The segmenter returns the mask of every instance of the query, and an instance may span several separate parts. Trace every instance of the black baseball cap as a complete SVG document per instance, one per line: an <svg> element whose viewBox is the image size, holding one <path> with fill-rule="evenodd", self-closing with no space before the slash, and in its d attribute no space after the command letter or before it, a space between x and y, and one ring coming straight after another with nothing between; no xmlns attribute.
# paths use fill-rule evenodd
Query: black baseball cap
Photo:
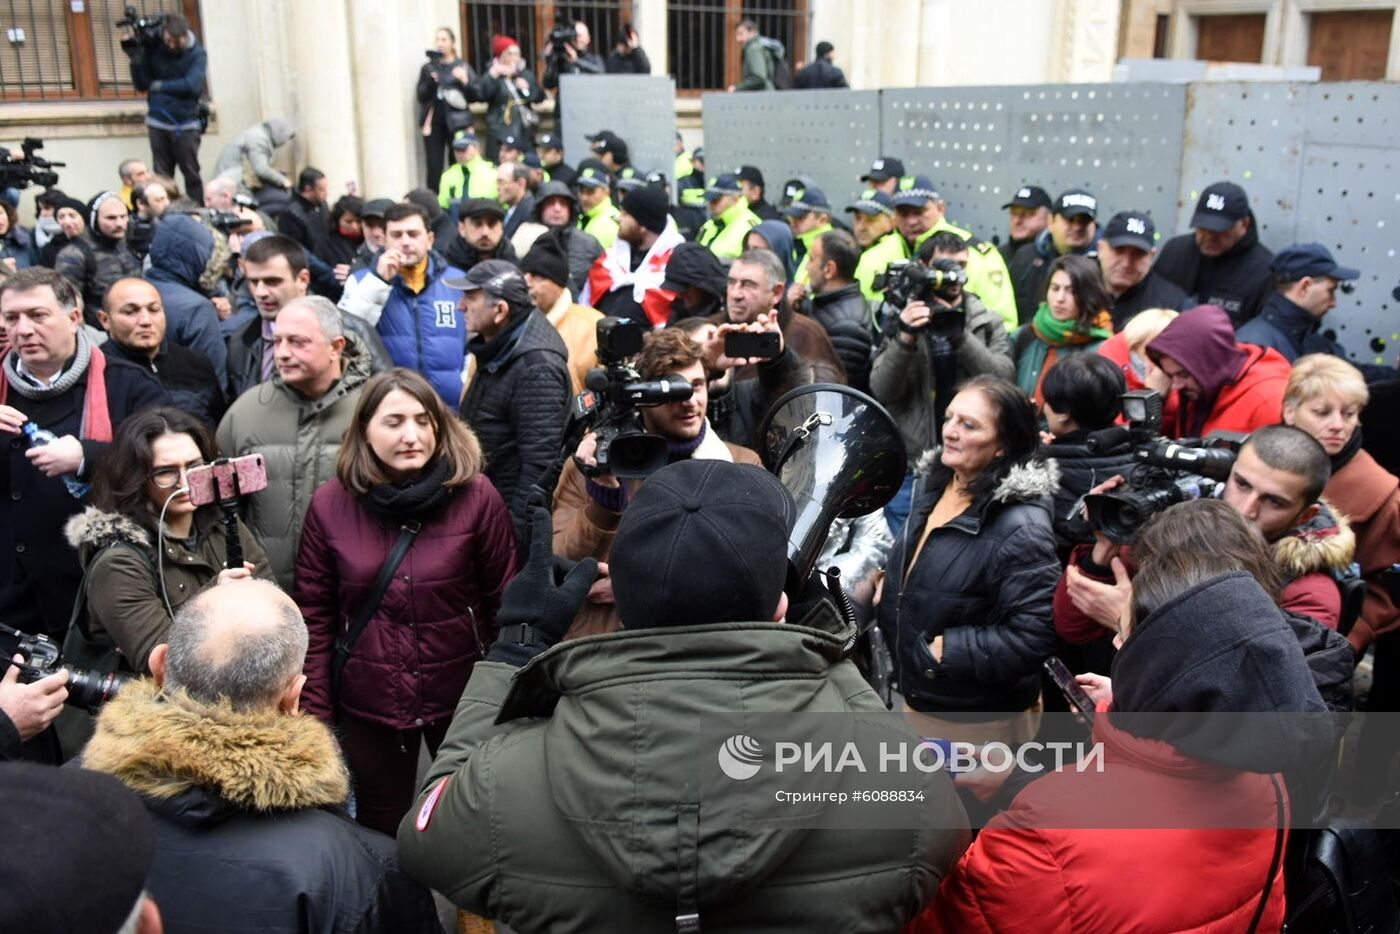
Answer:
<svg viewBox="0 0 1400 934"><path fill-rule="evenodd" d="M1360 279L1360 270L1337 264L1329 250L1319 242L1289 245L1275 255L1271 262L1271 268L1279 278L1290 282L1305 278L1329 277L1341 281Z"/></svg>
<svg viewBox="0 0 1400 934"><path fill-rule="evenodd" d="M385 198L378 198L366 202L360 213L361 218L369 217L382 219L385 215L387 209L395 203L393 200Z"/></svg>
<svg viewBox="0 0 1400 934"><path fill-rule="evenodd" d="M735 173L736 178L761 187L765 187L764 177L760 169L751 165L741 165Z"/></svg>
<svg viewBox="0 0 1400 934"><path fill-rule="evenodd" d="M785 217L801 217L812 212L819 212L830 213L832 209L829 199L821 189L814 186L810 186L795 194L794 198L780 210Z"/></svg>
<svg viewBox="0 0 1400 934"><path fill-rule="evenodd" d="M1108 221L1102 233L1102 239L1112 247L1132 246L1149 252L1155 248L1155 225L1149 216L1144 213L1133 211L1125 211L1117 213Z"/></svg>
<svg viewBox="0 0 1400 934"><path fill-rule="evenodd" d="M868 189L863 191L857 200L845 208L846 213L859 213L870 216L882 214L889 216L894 213L892 200L890 194L878 189Z"/></svg>
<svg viewBox="0 0 1400 934"><path fill-rule="evenodd" d="M1084 189L1075 188L1064 191L1054 200L1053 213L1064 217L1087 216L1092 219L1097 219L1097 199L1092 193Z"/></svg>
<svg viewBox="0 0 1400 934"><path fill-rule="evenodd" d="M563 150L563 144L555 134L545 133L537 137L535 143L537 149L552 149Z"/></svg>
<svg viewBox="0 0 1400 934"><path fill-rule="evenodd" d="M529 304L531 300L522 272L515 264L504 260L486 260L476 264L463 276L442 278L442 284L451 289L467 292L483 289L489 285L494 293L501 295L512 307Z"/></svg>
<svg viewBox="0 0 1400 934"><path fill-rule="evenodd" d="M635 493L620 522L608 560L618 583L614 592L618 613L626 629L770 620L781 599L787 565L787 541L795 513L792 496L773 474L755 465L689 458L658 470Z"/></svg>
<svg viewBox="0 0 1400 934"><path fill-rule="evenodd" d="M502 137L499 142L501 146L508 146L517 150L525 149L519 137L509 134Z"/></svg>
<svg viewBox="0 0 1400 934"><path fill-rule="evenodd" d="M737 195L742 193L737 176L731 172L712 178L704 193L705 200L712 200L729 195Z"/></svg>
<svg viewBox="0 0 1400 934"><path fill-rule="evenodd" d="M873 161L870 170L859 178L864 182L876 182L885 181L892 178L901 178L905 173L905 169L901 160L895 157L881 156Z"/></svg>
<svg viewBox="0 0 1400 934"><path fill-rule="evenodd" d="M620 163L627 163L629 159L629 149L625 141L615 136L611 136L600 140L591 148L595 154L611 153Z"/></svg>
<svg viewBox="0 0 1400 934"><path fill-rule="evenodd" d="M1202 228L1216 232L1223 232L1250 214L1248 198L1243 188L1236 184L1222 181L1206 187L1200 195L1190 224L1191 228Z"/></svg>
<svg viewBox="0 0 1400 934"><path fill-rule="evenodd" d="M522 164L530 168L539 169L543 169L543 164L538 154L534 152L524 154L521 160Z"/></svg>
<svg viewBox="0 0 1400 934"><path fill-rule="evenodd" d="M458 216L462 218L474 218L489 215L493 215L503 220L506 212L497 200L488 198L468 198L459 203Z"/></svg>
<svg viewBox="0 0 1400 934"><path fill-rule="evenodd" d="M1018 189L1010 201L1000 206L1004 210L1013 207L1019 207L1035 209L1051 207L1052 201L1046 190L1038 186L1028 185Z"/></svg>
<svg viewBox="0 0 1400 934"><path fill-rule="evenodd" d="M613 131L606 129L602 129L593 134L585 135L585 139L591 143L597 143L609 139L616 139L617 135Z"/></svg>

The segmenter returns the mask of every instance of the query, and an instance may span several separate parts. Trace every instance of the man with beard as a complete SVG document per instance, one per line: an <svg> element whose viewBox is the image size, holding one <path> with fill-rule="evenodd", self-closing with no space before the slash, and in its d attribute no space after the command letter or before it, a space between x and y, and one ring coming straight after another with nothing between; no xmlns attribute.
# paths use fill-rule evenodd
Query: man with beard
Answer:
<svg viewBox="0 0 1400 934"><path fill-rule="evenodd" d="M580 209L578 200L569 186L557 179L542 184L536 194L532 220L522 224L511 241L517 257L527 254L536 239L549 230L560 232L568 256L569 274L568 288L576 296L581 295L587 283L589 272L594 262L604 251L598 240L577 226Z"/></svg>
<svg viewBox="0 0 1400 934"><path fill-rule="evenodd" d="M473 198L461 202L459 209L458 234L447 247L444 254L449 263L461 269L468 270L478 262L488 259L500 259L515 263L518 257L510 241L505 237L503 224L505 210L495 199Z"/></svg>
<svg viewBox="0 0 1400 934"><path fill-rule="evenodd" d="M635 318L645 317L652 326L664 325L668 320L675 295L662 287L670 254L683 240L669 214L666 197L660 189L645 185L629 191L623 200L619 220L617 241L596 260L589 275L588 289L580 301L599 309L606 315Z"/></svg>

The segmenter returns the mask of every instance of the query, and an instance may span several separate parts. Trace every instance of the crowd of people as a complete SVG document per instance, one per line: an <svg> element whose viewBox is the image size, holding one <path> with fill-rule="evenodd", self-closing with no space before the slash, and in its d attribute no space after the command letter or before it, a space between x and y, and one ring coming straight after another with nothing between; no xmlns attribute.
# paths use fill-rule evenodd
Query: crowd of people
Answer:
<svg viewBox="0 0 1400 934"><path fill-rule="evenodd" d="M66 703L76 675L39 669L21 649L0 681L0 756L83 768L0 767L0 821L17 830L52 812L47 857L0 848L4 873L42 892L79 873L84 894L43 910L0 896L2 928L118 930L438 930L432 892L514 931L645 929L943 931L1278 930L1297 901L1274 815L1316 809L1293 772L1322 752L1297 736L1262 757L1188 734L1166 742L1133 732L1131 713L1321 713L1351 710L1357 661L1374 659L1368 711L1400 710L1398 465L1360 429L1400 381L1395 368L1351 361L1326 327L1340 288L1361 276L1315 242L1265 247L1248 193L1230 180L1205 185L1187 231L1168 237L1131 204L1106 210L1090 187L1051 194L1019 178L1001 232L955 226L934 180L886 154L861 175L861 197L840 206L809 178L784 179L775 201L753 165L706 173L703 150L681 150L674 178L635 170L625 138L599 128L591 157L569 167L557 138L520 117L541 90L506 36L479 78L443 29L417 87L433 182L397 198L330 197L321 171L272 167L293 126L272 118L234 139L198 196L134 159L117 167L122 186L79 201L54 188L38 193L33 229L0 210L0 486L0 623L61 646L69 665L132 677L94 716ZM734 712L902 712L902 736L1026 744L1067 701L1042 666L1060 657L1093 703L1107 769L995 782L937 771L920 779L932 820L920 829L718 828L695 763L715 758L698 725ZM882 510L832 523L819 567L840 566L848 597L787 581L794 497L778 480L764 417L794 388L845 384L882 405L908 456L904 480ZM1083 805L1147 787L1146 809L1165 816L1207 799L1242 823L1113 834L1082 829ZM588 408L627 396L629 380L677 393L635 415L656 456L640 469ZM1143 468L1142 452L1167 439L1219 469ZM87 863L89 815L119 826L99 872ZM562 67L603 68L580 29ZM492 102L483 137L461 113L478 98ZM1395 793L1383 756L1368 765L1378 792ZM969 841L967 816L997 814ZM630 34L612 57L643 55ZM1151 899L1124 877L1151 876ZM641 343L618 350L629 323Z"/></svg>

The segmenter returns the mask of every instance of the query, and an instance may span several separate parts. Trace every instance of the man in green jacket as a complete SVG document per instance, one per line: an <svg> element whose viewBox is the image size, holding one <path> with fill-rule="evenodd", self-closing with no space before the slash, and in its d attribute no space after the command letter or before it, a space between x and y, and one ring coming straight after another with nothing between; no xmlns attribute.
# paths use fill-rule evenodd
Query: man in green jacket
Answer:
<svg viewBox="0 0 1400 934"><path fill-rule="evenodd" d="M587 159L580 163L576 183L577 194L580 207L578 224L581 229L592 236L606 249L610 249L616 242L619 228L620 212L611 199L611 175L596 159Z"/></svg>
<svg viewBox="0 0 1400 934"><path fill-rule="evenodd" d="M820 598L791 625L783 586L794 503L777 479L756 466L685 459L654 473L633 497L619 524L610 554L610 578L623 630L546 647L565 631L598 572L593 558L579 563L556 585L548 512L535 509L529 563L508 587L497 616L502 633L472 676L419 800L398 831L401 860L407 872L471 912L499 920L521 934L546 931L781 930L895 931L916 914L965 845L965 816L945 772L884 776L919 794L921 822L833 829L818 817L850 820L850 815L775 804L775 789L791 785L774 763L740 765L725 753L765 719L787 723L808 712L889 743L918 743L912 727L889 715L842 650L852 633Z"/></svg>
<svg viewBox="0 0 1400 934"><path fill-rule="evenodd" d="M711 179L709 186L705 190L705 198L710 216L701 226L695 241L708 248L726 264L744 252L746 234L762 221L752 210L743 195L742 188L736 175L728 173Z"/></svg>
<svg viewBox="0 0 1400 934"><path fill-rule="evenodd" d="M753 91L774 90L772 65L756 23L750 19L745 19L738 24L735 31L736 42L742 48L742 69L740 83L729 86L728 91Z"/></svg>
<svg viewBox="0 0 1400 934"><path fill-rule="evenodd" d="M816 186L806 186L795 193L794 197L780 212L786 217L796 239L801 245L801 258L794 273L793 282L802 287L797 297L797 301L805 296L809 281L808 258L813 241L834 228L831 222L831 204L824 192Z"/></svg>

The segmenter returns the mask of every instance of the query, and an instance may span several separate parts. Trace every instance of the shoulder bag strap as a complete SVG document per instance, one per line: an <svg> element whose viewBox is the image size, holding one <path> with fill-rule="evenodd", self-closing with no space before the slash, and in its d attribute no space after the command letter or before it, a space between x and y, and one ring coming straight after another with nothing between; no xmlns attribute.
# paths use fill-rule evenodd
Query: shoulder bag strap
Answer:
<svg viewBox="0 0 1400 934"><path fill-rule="evenodd" d="M355 645L385 596L394 574L404 558L421 526L417 521L409 521L402 526L400 535L387 557L370 591L360 606L346 631L337 639L330 667L332 700L336 697L345 665L351 656Z"/></svg>
<svg viewBox="0 0 1400 934"><path fill-rule="evenodd" d="M1248 929L1248 934L1255 934L1262 920L1283 855L1285 836L1285 828L1286 818L1283 793L1276 775L1271 775L1270 779L1276 796L1276 814L1278 826L1275 840L1275 844L1270 866L1259 904Z"/></svg>

